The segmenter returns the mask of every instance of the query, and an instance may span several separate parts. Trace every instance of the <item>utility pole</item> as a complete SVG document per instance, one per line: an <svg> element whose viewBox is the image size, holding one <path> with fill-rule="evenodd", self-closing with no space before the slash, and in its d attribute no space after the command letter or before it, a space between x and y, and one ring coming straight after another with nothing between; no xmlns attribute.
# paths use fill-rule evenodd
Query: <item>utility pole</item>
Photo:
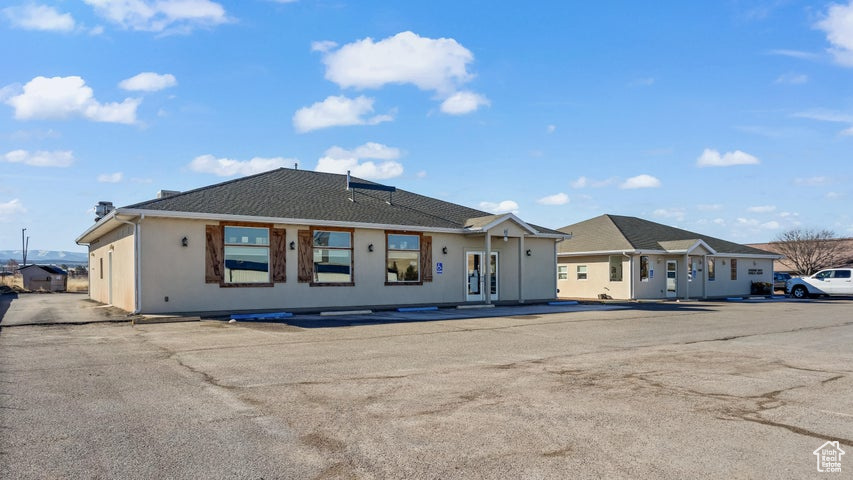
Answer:
<svg viewBox="0 0 853 480"><path fill-rule="evenodd" d="M22 228L22 261L23 259L22 267L26 266L27 257L28 237L25 237L26 228Z"/></svg>

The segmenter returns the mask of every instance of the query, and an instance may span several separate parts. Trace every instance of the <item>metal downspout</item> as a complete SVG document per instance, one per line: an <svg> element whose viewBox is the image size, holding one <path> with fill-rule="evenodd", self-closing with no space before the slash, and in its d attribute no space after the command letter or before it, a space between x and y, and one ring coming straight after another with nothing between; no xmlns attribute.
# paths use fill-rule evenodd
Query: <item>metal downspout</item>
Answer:
<svg viewBox="0 0 853 480"><path fill-rule="evenodd" d="M140 239L141 230L140 223L144 218L144 215L139 216L136 222L121 220L117 214L114 219L121 223L134 226L134 247L135 269L134 294L134 310L132 314L139 314L141 310L141 262Z"/></svg>

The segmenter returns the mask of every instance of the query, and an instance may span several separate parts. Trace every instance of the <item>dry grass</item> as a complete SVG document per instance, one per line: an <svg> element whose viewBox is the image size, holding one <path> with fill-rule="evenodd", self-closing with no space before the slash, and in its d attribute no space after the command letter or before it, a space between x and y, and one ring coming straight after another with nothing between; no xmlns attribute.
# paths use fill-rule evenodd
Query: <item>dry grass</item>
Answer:
<svg viewBox="0 0 853 480"><path fill-rule="evenodd" d="M88 292L89 282L88 277L73 277L75 278L68 277L67 290L69 292Z"/></svg>
<svg viewBox="0 0 853 480"><path fill-rule="evenodd" d="M68 277L67 290L69 292L87 292L89 284L88 281L88 277ZM26 291L23 287L23 279L21 275L14 275L12 276L8 276L0 277L0 286L6 286L11 288L16 291Z"/></svg>

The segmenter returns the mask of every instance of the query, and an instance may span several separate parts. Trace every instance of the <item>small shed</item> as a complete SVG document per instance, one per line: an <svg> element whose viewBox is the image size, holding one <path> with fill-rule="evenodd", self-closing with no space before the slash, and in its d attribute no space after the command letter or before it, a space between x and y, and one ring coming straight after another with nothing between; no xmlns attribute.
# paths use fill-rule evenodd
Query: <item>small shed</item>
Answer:
<svg viewBox="0 0 853 480"><path fill-rule="evenodd" d="M31 291L36 291L40 290L54 292L67 291L67 272L58 267L50 265L37 265L33 264L19 268L19 272L22 274L23 284L24 288Z"/></svg>

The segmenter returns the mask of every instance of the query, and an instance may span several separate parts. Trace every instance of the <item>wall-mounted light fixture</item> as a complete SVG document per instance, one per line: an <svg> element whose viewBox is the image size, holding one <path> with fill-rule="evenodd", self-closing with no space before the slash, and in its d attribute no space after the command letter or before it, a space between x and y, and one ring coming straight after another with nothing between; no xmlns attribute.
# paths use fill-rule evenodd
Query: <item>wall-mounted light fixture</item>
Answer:
<svg viewBox="0 0 853 480"><path fill-rule="evenodd" d="M369 252L373 252L374 250L374 246L372 243L368 245L368 250Z"/></svg>
<svg viewBox="0 0 853 480"><path fill-rule="evenodd" d="M724 259L721 261L722 265L726 265L726 261Z"/></svg>
<svg viewBox="0 0 853 480"><path fill-rule="evenodd" d="M188 247L188 239L185 235L181 240L181 243L182 247Z"/></svg>
<svg viewBox="0 0 853 480"><path fill-rule="evenodd" d="M291 241L289 244L289 249L291 250L295 250L295 241Z"/></svg>
<svg viewBox="0 0 853 480"><path fill-rule="evenodd" d="M531 249L527 249L526 252L526 256L532 256L532 251Z"/></svg>
<svg viewBox="0 0 853 480"><path fill-rule="evenodd" d="M442 246L442 252L443 254L447 254L448 253L448 249L445 245L443 248Z"/></svg>
<svg viewBox="0 0 853 480"><path fill-rule="evenodd" d="M504 242L508 242L508 229L504 229L503 234L503 240Z"/></svg>

